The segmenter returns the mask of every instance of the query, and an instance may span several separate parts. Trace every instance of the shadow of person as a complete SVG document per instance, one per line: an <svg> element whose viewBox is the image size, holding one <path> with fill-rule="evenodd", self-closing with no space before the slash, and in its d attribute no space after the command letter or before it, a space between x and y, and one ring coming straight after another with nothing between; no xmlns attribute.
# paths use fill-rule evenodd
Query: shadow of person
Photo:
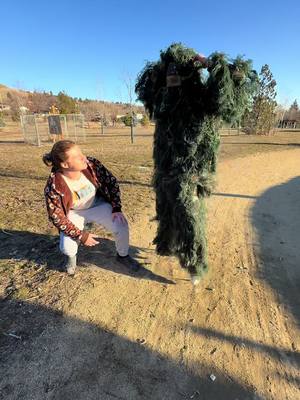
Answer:
<svg viewBox="0 0 300 400"><path fill-rule="evenodd" d="M291 351L290 349L278 346L272 346L248 339L244 337L236 336L224 333L208 328L195 326L190 324L184 327L187 328L198 335L202 336L210 340L218 340L222 343L226 342L230 343L238 348L240 346L247 348L253 351L265 354L281 362L290 364L291 362L300 368L300 352L295 350L296 351Z"/></svg>
<svg viewBox="0 0 300 400"><path fill-rule="evenodd" d="M150 183L146 183L137 181L120 180L118 183L121 185L125 185L140 186L148 187L152 187L154 186Z"/></svg>
<svg viewBox="0 0 300 400"><path fill-rule="evenodd" d="M47 268L59 271L63 271L64 257L59 250L59 237L31 232L26 231L2 230L0 233L0 259L8 259L27 260L39 265L46 265ZM143 265L144 255L151 252L151 250L139 247L130 246L130 254L138 260L140 264L140 270L136 272L130 271L124 266L117 262L114 241L109 239L100 239L100 244L92 248L80 246L78 254L78 262L79 266L82 264L87 265L92 264L100 268L112 271L117 274L132 276L138 279L154 280L160 283L169 284L174 284L174 282L162 276L156 274L152 272Z"/></svg>
<svg viewBox="0 0 300 400"><path fill-rule="evenodd" d="M0 177L6 178L23 179L28 180L28 179L45 181L47 179L46 176L34 176L18 171L14 172L2 172L0 173Z"/></svg>
<svg viewBox="0 0 300 400"><path fill-rule="evenodd" d="M149 264L147 254L151 256L153 254L153 250L143 248L134 246L130 246L129 252L131 256L139 262L140 269L136 272L131 271L125 267L116 260L116 253L114 241L106 238L101 238L99 245L92 248L82 247L81 251L79 254L78 260L80 265L86 265L91 264L102 269L110 270L116 273L136 277L134 278L152 280L162 283L169 284L174 284L174 282L162 276L160 276L143 266Z"/></svg>
<svg viewBox="0 0 300 400"><path fill-rule="evenodd" d="M146 343L142 344L135 338L130 339L113 332L104 327L78 319L36 304L3 299L0 303L0 311L2 319L2 331L0 337L1 360L0 393L6 400L25 399L38 400L42 399L87 400L112 400L116 399L127 400L178 400L194 398L202 400L253 399L262 400L253 387L249 387L240 383L234 378L210 365L199 362L186 365L182 362L176 362L178 354L172 355L173 359L149 347ZM208 371L218 378L212 382L208 375Z"/></svg>
<svg viewBox="0 0 300 400"><path fill-rule="evenodd" d="M24 140L20 139L18 140L0 140L0 144L11 144L15 145L19 144L20 145L24 145L25 147L26 143L25 145Z"/></svg>
<svg viewBox="0 0 300 400"><path fill-rule="evenodd" d="M224 145L240 145L238 146L245 145L260 145L258 146L264 145L269 146L273 146L298 147L300 146L300 143L281 143L263 142L245 142L241 141L241 142L227 142L222 143L222 147Z"/></svg>
<svg viewBox="0 0 300 400"><path fill-rule="evenodd" d="M258 248L255 250L259 257L259 277L265 281L272 288L282 304L284 304L294 317L299 327L300 323L300 298L299 294L300 280L300 247L299 243L300 223L300 177L296 177L280 185L271 188L258 197L251 211L251 215L252 223L257 234L258 242L254 245Z"/></svg>

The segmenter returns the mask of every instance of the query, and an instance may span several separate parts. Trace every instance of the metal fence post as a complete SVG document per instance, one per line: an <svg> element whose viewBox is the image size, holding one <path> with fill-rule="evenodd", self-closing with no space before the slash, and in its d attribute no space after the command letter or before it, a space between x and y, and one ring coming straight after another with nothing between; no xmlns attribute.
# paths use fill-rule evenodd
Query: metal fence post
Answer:
<svg viewBox="0 0 300 400"><path fill-rule="evenodd" d="M25 128L24 126L23 117L24 116L20 115L20 122L22 130L24 141L25 143L26 141Z"/></svg>
<svg viewBox="0 0 300 400"><path fill-rule="evenodd" d="M63 115L64 120L64 124L65 134L66 138L69 138L68 128L67 126L67 122L66 115Z"/></svg>
<svg viewBox="0 0 300 400"><path fill-rule="evenodd" d="M74 129L75 141L77 144L77 136L76 121L75 114L73 114Z"/></svg>
<svg viewBox="0 0 300 400"><path fill-rule="evenodd" d="M41 144L40 138L39 135L38 127L36 121L36 117L34 114L34 122L36 134L37 141L37 145L40 146Z"/></svg>

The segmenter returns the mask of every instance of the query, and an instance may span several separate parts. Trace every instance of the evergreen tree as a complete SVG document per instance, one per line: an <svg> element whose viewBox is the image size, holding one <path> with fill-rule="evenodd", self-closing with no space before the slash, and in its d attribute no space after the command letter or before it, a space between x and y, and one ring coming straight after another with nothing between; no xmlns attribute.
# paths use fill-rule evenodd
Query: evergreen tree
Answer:
<svg viewBox="0 0 300 400"><path fill-rule="evenodd" d="M61 114L72 114L78 112L77 107L77 105L74 99L63 92L59 92L57 96L57 101L59 110Z"/></svg>
<svg viewBox="0 0 300 400"><path fill-rule="evenodd" d="M127 127L136 126L137 122L136 124L136 119L134 114L132 115L129 113L127 114L123 117L122 116L122 121Z"/></svg>
<svg viewBox="0 0 300 400"><path fill-rule="evenodd" d="M287 113L286 114L287 119L290 121L289 123L294 125L292 126L296 127L298 123L299 125L300 119L300 112L297 100L294 100L294 101L291 105Z"/></svg>
<svg viewBox="0 0 300 400"><path fill-rule="evenodd" d="M149 117L145 114L141 120L140 122L142 126L148 126L150 123Z"/></svg>
<svg viewBox="0 0 300 400"><path fill-rule="evenodd" d="M245 124L247 125L249 133L266 135L270 133L274 126L276 117L276 108L277 104L275 100L276 94L276 80L274 79L269 67L266 63L262 68L260 73L258 89L253 99L253 105L251 110L245 118Z"/></svg>
<svg viewBox="0 0 300 400"><path fill-rule="evenodd" d="M298 112L299 111L299 107L296 98L290 107L289 111L294 111Z"/></svg>

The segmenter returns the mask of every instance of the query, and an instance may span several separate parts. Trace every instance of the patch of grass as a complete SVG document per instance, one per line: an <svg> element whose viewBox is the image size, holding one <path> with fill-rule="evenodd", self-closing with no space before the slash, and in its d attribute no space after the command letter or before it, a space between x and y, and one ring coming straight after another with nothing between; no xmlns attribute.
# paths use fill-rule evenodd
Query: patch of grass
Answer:
<svg viewBox="0 0 300 400"><path fill-rule="evenodd" d="M12 291L12 292L9 296L10 299L17 300L27 300L30 296L31 291L30 290L28 287L22 287L17 289Z"/></svg>

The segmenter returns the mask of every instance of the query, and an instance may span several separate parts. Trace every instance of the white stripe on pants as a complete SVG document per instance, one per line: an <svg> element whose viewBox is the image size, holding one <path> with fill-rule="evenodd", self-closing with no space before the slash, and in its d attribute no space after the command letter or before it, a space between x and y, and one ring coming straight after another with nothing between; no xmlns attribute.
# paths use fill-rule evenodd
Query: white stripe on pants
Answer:
<svg viewBox="0 0 300 400"><path fill-rule="evenodd" d="M97 206L83 210L71 210L68 214L68 219L80 229L83 230L85 223L93 222L101 225L113 234L115 239L115 244L117 252L120 256L125 256L128 254L129 242L129 234L128 223L123 224L116 221L112 222L112 206L108 203L104 201L98 201ZM63 254L72 257L76 255L78 250L78 242L61 232L60 235L60 249Z"/></svg>

